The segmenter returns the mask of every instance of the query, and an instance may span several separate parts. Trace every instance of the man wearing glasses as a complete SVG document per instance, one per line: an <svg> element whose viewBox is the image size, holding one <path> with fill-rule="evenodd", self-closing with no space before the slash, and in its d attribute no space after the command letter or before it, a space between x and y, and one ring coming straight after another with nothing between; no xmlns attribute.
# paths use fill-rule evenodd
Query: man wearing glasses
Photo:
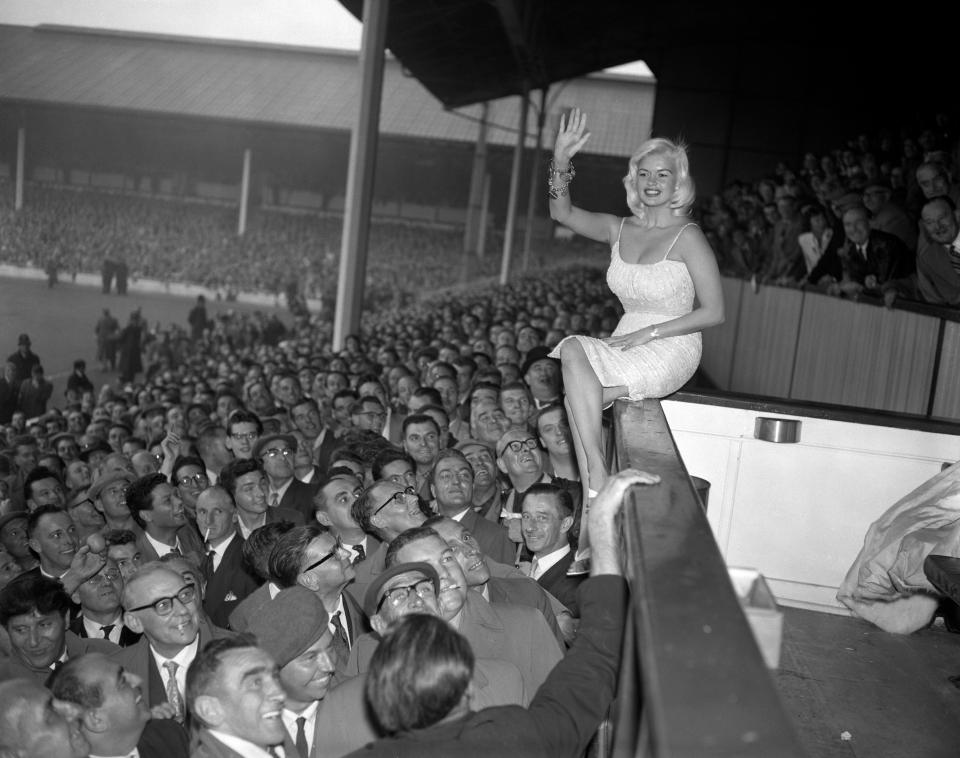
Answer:
<svg viewBox="0 0 960 758"><path fill-rule="evenodd" d="M175 716L182 722L184 711L185 680L187 669L201 648L212 639L235 636L232 632L208 624L198 614L199 588L185 582L180 573L157 560L143 565L127 582L122 592L123 620L130 629L143 635L135 645L117 651L110 657L127 671L143 680L143 695L149 707L168 702Z"/></svg>
<svg viewBox="0 0 960 758"><path fill-rule="evenodd" d="M553 483L566 489L571 494L575 514L574 523L579 526L580 504L582 500L579 483L557 478L545 471L544 464L544 457L537 438L526 430L518 429L509 429L501 437L496 446L498 468L509 478L511 486L505 497L500 519L509 529L510 539L518 545L523 545L520 502L524 493L535 483ZM521 558L525 564L531 557L525 550ZM580 531L575 526L575 532Z"/></svg>
<svg viewBox="0 0 960 758"><path fill-rule="evenodd" d="M263 424L258 415L240 407L229 414L226 425L227 433L225 442L226 446L233 454L236 459L248 459L253 457L253 453L257 440L263 433Z"/></svg>
<svg viewBox="0 0 960 758"><path fill-rule="evenodd" d="M441 582L435 569L427 562L399 563L381 574L367 590L364 607L375 633L360 637L357 645L367 648L366 652L352 657L355 666L357 658L369 659L380 640L392 630L403 617L417 613L440 617L437 596ZM377 739L378 733L364 704L363 688L367 676L359 674L328 692L317 715L317 734L322 736L325 755L343 755ZM474 707L480 708L504 705L526 705L530 696L524 689L520 671L513 663L489 658L477 658L472 682Z"/></svg>
<svg viewBox="0 0 960 758"><path fill-rule="evenodd" d="M384 569L386 552L389 542L406 529L421 525L429 514L414 487L388 479L381 479L366 487L352 505L351 514L365 532L374 536L380 543L379 548L356 566L356 579L348 587L348 591L361 603L368 585Z"/></svg>
<svg viewBox="0 0 960 758"><path fill-rule="evenodd" d="M180 497L189 520L196 523L196 505L198 495L211 484L207 476L205 467L201 459L191 456L178 456L173 463L172 476L172 481Z"/></svg>
<svg viewBox="0 0 960 758"><path fill-rule="evenodd" d="M292 435L283 433L274 433L261 436L254 445L253 458L260 461L268 483L267 498L268 506L289 508L298 511L307 522L313 519L313 498L318 488L318 484L306 484L296 479L294 467L297 441Z"/></svg>
<svg viewBox="0 0 960 758"><path fill-rule="evenodd" d="M321 601L329 617L328 623L333 636L333 648L336 659L336 681L343 681L347 676L347 663L351 648L358 636L369 631L369 622L359 603L351 596L343 591L356 575L349 553L337 537L325 527L315 521L304 526L294 528L279 538L270 555L269 570L274 581L281 589L299 585L311 590Z"/></svg>

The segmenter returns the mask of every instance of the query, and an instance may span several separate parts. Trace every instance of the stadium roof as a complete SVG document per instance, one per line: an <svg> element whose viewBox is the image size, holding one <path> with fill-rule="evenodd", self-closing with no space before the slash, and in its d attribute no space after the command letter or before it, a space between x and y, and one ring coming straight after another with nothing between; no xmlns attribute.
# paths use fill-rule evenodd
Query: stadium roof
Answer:
<svg viewBox="0 0 960 758"><path fill-rule="evenodd" d="M358 53L299 48L47 26L31 27L0 25L0 102L169 115L312 129L350 130L355 123L359 96ZM599 75L574 80L557 87L551 113L574 103L596 116L592 154L627 156L649 132L654 102L652 80L614 75ZM385 68L381 120L381 135L467 142L476 141L479 105L449 111L391 56ZM511 97L490 103L488 142L513 146L517 124L517 100Z"/></svg>

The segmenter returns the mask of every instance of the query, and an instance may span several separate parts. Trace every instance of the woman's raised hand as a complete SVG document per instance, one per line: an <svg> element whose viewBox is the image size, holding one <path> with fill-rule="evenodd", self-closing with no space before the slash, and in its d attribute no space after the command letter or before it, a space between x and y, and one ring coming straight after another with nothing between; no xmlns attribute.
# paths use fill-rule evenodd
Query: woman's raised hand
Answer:
<svg viewBox="0 0 960 758"><path fill-rule="evenodd" d="M565 169L572 158L583 146L590 137L590 133L586 131L586 116L578 108L574 108L566 116L562 116L554 150L554 160L558 167Z"/></svg>

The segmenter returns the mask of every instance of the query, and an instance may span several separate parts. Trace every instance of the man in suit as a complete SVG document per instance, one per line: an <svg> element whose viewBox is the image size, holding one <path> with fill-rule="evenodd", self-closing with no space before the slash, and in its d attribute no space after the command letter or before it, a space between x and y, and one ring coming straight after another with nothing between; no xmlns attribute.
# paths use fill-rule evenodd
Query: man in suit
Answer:
<svg viewBox="0 0 960 758"><path fill-rule="evenodd" d="M138 644L118 650L111 657L128 671L138 676L144 683L144 697L149 707L168 702L181 722L184 714L183 701L186 671L200 649L212 639L233 636L231 632L210 625L199 616L198 605L200 601L198 588L186 582L180 573L162 562L145 563L127 582L122 593L125 625L143 635Z"/></svg>
<svg viewBox="0 0 960 758"><path fill-rule="evenodd" d="M285 697L275 661L266 651L254 645L245 637L212 641L204 647L189 670L187 678L187 704L193 721L197 726L195 743L191 751L191 758L249 758L253 756L279 755L270 748L283 746L287 758L296 754L296 749L289 746L289 738L281 718Z"/></svg>
<svg viewBox="0 0 960 758"><path fill-rule="evenodd" d="M207 553L201 568L202 576L205 587L203 606L212 623L217 626L228 628L230 613L239 603L259 586L259 581L248 573L242 559L243 538L236 531L236 508L230 495L222 486L216 485L205 490L198 496L196 503L197 523L201 533L204 537Z"/></svg>
<svg viewBox="0 0 960 758"><path fill-rule="evenodd" d="M484 554L501 563L512 564L516 562L516 545L510 539L506 527L494 522L481 519L472 506L474 472L462 451L448 448L440 451L430 478L430 487L436 501L438 513L461 523L473 535Z"/></svg>
<svg viewBox="0 0 960 758"><path fill-rule="evenodd" d="M469 589L480 593L488 602L499 604L504 603L530 606L540 610L551 630L563 645L572 640L566 636L566 630L572 626L572 617L564 605L554 598L534 580L521 574L517 568L489 560L472 534L463 524L445 516L435 514L423 524L435 530L452 550L463 571ZM503 576L492 576L490 565L499 567Z"/></svg>
<svg viewBox="0 0 960 758"><path fill-rule="evenodd" d="M449 626L424 613L405 617L383 641L368 674L367 697L370 706L387 737L348 756L381 758L495 754L499 745L509 744L516 755L582 756L614 699L626 612L627 587L620 564L616 515L626 490L631 484L654 484L658 478L628 469L611 476L591 505L589 528L593 552L590 578L582 593L584 623L575 643L527 708L510 707L471 712L469 686L473 668L470 663L472 644ZM422 715L430 702L429 716L413 724L410 714Z"/></svg>
<svg viewBox="0 0 960 758"><path fill-rule="evenodd" d="M140 634L134 632L124 624L121 603L123 580L121 573L116 564L108 559L100 571L81 583L72 596L73 603L79 604L80 614L70 622L69 629L81 638L105 639L121 647L127 647L136 643L140 638Z"/></svg>
<svg viewBox="0 0 960 758"><path fill-rule="evenodd" d="M468 438L462 440L455 445L455 449L463 452L474 473L472 505L479 517L496 522L499 521L503 498L495 456L495 450L493 446L479 440Z"/></svg>
<svg viewBox="0 0 960 758"><path fill-rule="evenodd" d="M575 618L579 618L578 591L586 576L568 576L567 572L575 556L570 543L570 531L573 525L573 507L569 491L548 483L539 483L531 486L525 493L521 502L523 536L527 549L532 557L529 575L567 607Z"/></svg>
<svg viewBox="0 0 960 758"><path fill-rule="evenodd" d="M53 505L45 505L37 508L29 514L27 522L27 532L29 548L39 557L40 566L32 571L57 580L69 569L79 546L76 528L68 513L60 507Z"/></svg>
<svg viewBox="0 0 960 758"><path fill-rule="evenodd" d="M399 562L425 562L433 566L440 578L438 604L442 618L456 627L470 642L477 657L500 659L515 664L522 674L526 691L533 692L543 683L552 668L563 656L562 646L538 609L517 605L491 605L479 593L469 591L466 579L451 549L436 531L427 527L417 527L401 534L391 543L386 559L387 568ZM370 662L357 658L358 671L365 671Z"/></svg>
<svg viewBox="0 0 960 758"><path fill-rule="evenodd" d="M49 686L55 698L73 704L80 709L80 729L90 746L90 754L98 756L125 756L136 755L140 758L189 758L189 740L185 729L173 719L154 719L141 691L142 680L135 674L125 670L119 663L100 653L89 653L68 661L52 675Z"/></svg>
<svg viewBox="0 0 960 758"><path fill-rule="evenodd" d="M824 255L810 276L818 276L817 283L826 283L826 294L855 298L864 293L883 297L886 304L892 304L899 293L908 294L912 287L911 278L915 271L914 257L903 242L896 236L882 231L870 229L868 211L859 204L844 211L842 219L846 239L833 256Z"/></svg>
<svg viewBox="0 0 960 758"><path fill-rule="evenodd" d="M333 681L336 654L333 649L333 634L329 628L329 617L319 597L305 587L296 585L285 589L263 606L262 613L253 620L249 630L259 642L260 647L269 653L279 667L279 679L286 697L282 713L282 719L290 740L300 758L314 758L320 754L319 744L326 737L318 731L318 709Z"/></svg>
<svg viewBox="0 0 960 758"><path fill-rule="evenodd" d="M363 490L360 480L347 474L336 474L323 481L314 499L315 517L319 523L329 528L351 554L351 559L355 566L365 559L379 548L380 542L374 535L366 533L350 512L354 503Z"/></svg>
<svg viewBox="0 0 960 758"><path fill-rule="evenodd" d="M378 539L381 544L375 552L367 554L366 559L356 564L356 580L348 585L348 590L358 601L362 601L371 580L384 569L386 552L389 542L406 529L422 524L427 517L427 509L412 485L397 482L390 479L380 479L365 488L353 503L351 514L364 530Z"/></svg>
<svg viewBox="0 0 960 758"><path fill-rule="evenodd" d="M280 537L271 552L269 563L270 573L277 585L284 588L300 585L312 591L321 601L329 617L328 624L333 635L333 644L336 656L336 669L338 682L345 678L350 650L358 636L369 631L369 622L359 603L350 595L344 592L344 588L355 578L355 571L348 552L330 530L315 521L304 526L294 528Z"/></svg>
<svg viewBox="0 0 960 758"><path fill-rule="evenodd" d="M138 545L144 562L155 561L170 552L176 552L189 558L200 565L204 556L202 543L193 526L189 524L183 504L176 490L163 474L156 473L137 479L128 486L126 492L126 504L134 520L142 531L138 536Z"/></svg>
<svg viewBox="0 0 960 758"><path fill-rule="evenodd" d="M303 525L306 521L302 512L281 506L269 507L267 498L268 482L262 467L258 460L250 459L238 459L231 462L221 470L219 483L232 496L237 512L237 528L240 536L245 540L255 530L269 523L288 521L296 525Z"/></svg>
<svg viewBox="0 0 960 758"><path fill-rule="evenodd" d="M934 305L957 306L960 302L960 216L952 199L944 195L927 199L921 208L921 224L926 233L918 240L917 251L918 293L923 301Z"/></svg>
<svg viewBox="0 0 960 758"><path fill-rule="evenodd" d="M313 497L318 488L317 484L306 484L296 479L294 469L294 457L297 446L296 438L289 434L275 433L262 435L257 441L253 451L253 458L261 463L268 483L267 502L270 507L286 507L300 512L306 522L313 519Z"/></svg>
<svg viewBox="0 0 960 758"><path fill-rule="evenodd" d="M66 660L92 650L106 652L118 650L114 644L106 640L82 639L67 629L67 618L72 603L59 581L44 576L27 573L14 578L0 592L0 624L6 631L10 641L10 657L0 662L0 681L26 676L42 685L56 667Z"/></svg>

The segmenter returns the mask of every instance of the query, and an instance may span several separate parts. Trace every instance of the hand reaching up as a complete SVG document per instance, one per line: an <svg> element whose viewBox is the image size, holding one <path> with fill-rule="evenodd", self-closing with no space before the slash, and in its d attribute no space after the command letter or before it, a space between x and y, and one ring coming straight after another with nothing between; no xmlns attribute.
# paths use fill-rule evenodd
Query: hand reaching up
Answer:
<svg viewBox="0 0 960 758"><path fill-rule="evenodd" d="M578 108L574 108L566 116L562 116L554 150L554 161L558 168L565 169L574 155L579 152L591 135L586 129L586 116Z"/></svg>

